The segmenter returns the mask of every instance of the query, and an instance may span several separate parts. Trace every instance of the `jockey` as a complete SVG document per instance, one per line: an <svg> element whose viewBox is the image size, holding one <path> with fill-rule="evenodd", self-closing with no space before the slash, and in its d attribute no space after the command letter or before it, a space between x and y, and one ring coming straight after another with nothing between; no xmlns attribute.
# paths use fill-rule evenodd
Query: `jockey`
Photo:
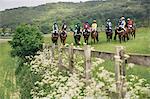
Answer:
<svg viewBox="0 0 150 99"><path fill-rule="evenodd" d="M97 20L93 20L93 22L91 26L92 30L92 32L95 31L97 31L97 26L98 28L96 21Z"/></svg>
<svg viewBox="0 0 150 99"><path fill-rule="evenodd" d="M79 34L80 34L80 28L79 24L77 24L75 25L74 36L75 36Z"/></svg>
<svg viewBox="0 0 150 99"><path fill-rule="evenodd" d="M66 22L64 22L62 26L62 31L65 31L66 33L67 27Z"/></svg>
<svg viewBox="0 0 150 99"><path fill-rule="evenodd" d="M110 31L109 30L112 32L112 24L110 20L111 19L107 19L106 26L106 30Z"/></svg>
<svg viewBox="0 0 150 99"><path fill-rule="evenodd" d="M86 29L89 33L90 31L90 26L88 22L89 21L86 21L83 26L84 30L83 29L84 33Z"/></svg>
<svg viewBox="0 0 150 99"><path fill-rule="evenodd" d="M51 33L58 33L58 26L56 22L55 22L52 27L53 28L53 32Z"/></svg>
<svg viewBox="0 0 150 99"><path fill-rule="evenodd" d="M133 19L132 21L129 17L127 20L127 24L128 28L133 28Z"/></svg>
<svg viewBox="0 0 150 99"><path fill-rule="evenodd" d="M97 37L96 38L98 42L99 40L99 38L98 37L99 35L97 31L98 24L97 26L96 20L93 20L93 22L91 26L92 30L92 32L96 32L97 33Z"/></svg>
<svg viewBox="0 0 150 99"><path fill-rule="evenodd" d="M123 29L125 31L126 30L125 27L126 24L124 16L123 18L122 16L119 23L119 27Z"/></svg>

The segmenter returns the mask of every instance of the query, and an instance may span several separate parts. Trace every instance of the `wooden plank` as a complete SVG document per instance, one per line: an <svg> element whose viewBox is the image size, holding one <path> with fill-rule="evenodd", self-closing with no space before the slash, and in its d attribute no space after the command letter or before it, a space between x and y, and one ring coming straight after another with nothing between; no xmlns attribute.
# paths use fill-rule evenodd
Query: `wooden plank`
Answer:
<svg viewBox="0 0 150 99"><path fill-rule="evenodd" d="M91 69L91 47L89 45L85 45L84 48L85 64L85 74L87 84L88 82L91 77L90 73Z"/></svg>
<svg viewBox="0 0 150 99"><path fill-rule="evenodd" d="M128 53L130 54L127 53L130 57L128 60L129 63L132 63L143 66L150 67L150 55L148 54L149 55L142 54L138 54ZM100 51L91 51L91 56L94 57L105 59L114 60L114 55L116 54L112 52ZM75 48L73 49L75 54L75 52L78 52L83 55L84 55L84 50L82 49ZM67 51L70 49L68 48L63 48Z"/></svg>
<svg viewBox="0 0 150 99"><path fill-rule="evenodd" d="M72 74L73 68L73 62L74 64L73 59L73 46L74 48L73 44L74 43L72 43L69 48L69 69Z"/></svg>

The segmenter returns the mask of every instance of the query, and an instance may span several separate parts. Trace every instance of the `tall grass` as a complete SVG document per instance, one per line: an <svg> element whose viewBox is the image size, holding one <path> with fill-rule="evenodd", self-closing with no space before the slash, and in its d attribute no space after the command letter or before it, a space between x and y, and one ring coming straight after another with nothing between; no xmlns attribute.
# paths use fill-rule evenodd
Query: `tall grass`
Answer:
<svg viewBox="0 0 150 99"><path fill-rule="evenodd" d="M15 97L17 99L17 98L18 97L13 94L17 93L16 76L15 78L16 63L16 59L10 57L10 51L11 49L8 43L0 43L0 99L12 99L12 97Z"/></svg>

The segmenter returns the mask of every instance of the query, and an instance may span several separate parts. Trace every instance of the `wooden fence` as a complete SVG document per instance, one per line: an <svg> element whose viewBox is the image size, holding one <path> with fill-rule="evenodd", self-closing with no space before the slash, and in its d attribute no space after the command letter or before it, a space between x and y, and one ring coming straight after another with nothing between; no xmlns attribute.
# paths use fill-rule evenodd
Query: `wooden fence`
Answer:
<svg viewBox="0 0 150 99"><path fill-rule="evenodd" d="M129 57L130 56L128 60L129 63L133 63L139 65L147 67L150 67L150 55L138 54L136 54L128 53ZM100 51L92 50L91 52L91 56L94 57L105 59L112 60L114 61L115 60L114 55L116 54L112 52L108 52ZM75 52L79 52L80 54L84 55L84 49L74 48L73 49L74 54ZM69 47L64 47L63 49L67 51L69 51ZM45 46L50 47L51 47L53 46L47 45Z"/></svg>
<svg viewBox="0 0 150 99"><path fill-rule="evenodd" d="M58 50L58 65L61 69L63 67L62 64L62 50L69 53L68 60L69 58L69 66L68 70L72 73L74 65L73 62L73 58L74 53L78 52L83 55L85 60L84 59L85 66L84 64L84 69L86 81L87 85L90 80L89 80L91 77L90 73L91 69L91 57L95 57L99 58L106 59L114 60L115 61L114 68L115 66L115 70L116 88L118 98L116 99L122 99L124 96L126 92L127 91L123 89L126 88L124 83L125 83L126 68L126 64L129 62L136 63L134 64L144 65L149 67L150 65L150 56L140 55L136 55L130 54L128 55L126 54L123 46L116 46L116 52L114 53L106 52L102 52L91 50L91 49L90 45L85 45L83 49L79 48L74 48L73 44L72 44L68 47L57 47L54 45L51 46L47 45L44 44L43 47L45 48L52 49L50 50L52 54L51 57L53 63L54 55L54 51L56 47Z"/></svg>

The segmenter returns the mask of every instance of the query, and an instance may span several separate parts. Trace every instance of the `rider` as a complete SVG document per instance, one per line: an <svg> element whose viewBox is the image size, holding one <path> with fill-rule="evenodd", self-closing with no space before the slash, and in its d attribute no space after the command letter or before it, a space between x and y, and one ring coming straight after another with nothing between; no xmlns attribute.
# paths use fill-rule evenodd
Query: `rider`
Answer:
<svg viewBox="0 0 150 99"><path fill-rule="evenodd" d="M106 24L106 29L107 31L111 31L112 33L112 24L110 20L111 19L107 19Z"/></svg>
<svg viewBox="0 0 150 99"><path fill-rule="evenodd" d="M124 16L123 18L122 16L119 22L119 27L125 31L126 31L125 26L126 24Z"/></svg>
<svg viewBox="0 0 150 99"><path fill-rule="evenodd" d="M86 21L83 26L84 30L83 29L84 33L87 29L87 32L90 32L90 26L88 22L89 21Z"/></svg>
<svg viewBox="0 0 150 99"><path fill-rule="evenodd" d="M96 20L93 20L93 22L91 26L92 30L92 32L98 31L97 30L97 25Z"/></svg>
<svg viewBox="0 0 150 99"><path fill-rule="evenodd" d="M129 17L127 20L127 24L128 28L133 28L133 19L132 21Z"/></svg>
<svg viewBox="0 0 150 99"><path fill-rule="evenodd" d="M55 21L52 27L53 29L53 33L58 33L58 26L56 22Z"/></svg>
<svg viewBox="0 0 150 99"><path fill-rule="evenodd" d="M80 26L78 22L76 25L75 23L75 27L73 31L74 33L74 37L75 43L79 45L81 43L79 43L81 35L80 36L81 31L80 30ZM79 38L78 39L78 37L79 37Z"/></svg>
<svg viewBox="0 0 150 99"><path fill-rule="evenodd" d="M94 18L92 25L91 24L92 32L96 32L97 34L97 38L96 36L97 41L99 41L98 36L97 28L98 26L95 19Z"/></svg>
<svg viewBox="0 0 150 99"><path fill-rule="evenodd" d="M80 34L80 27L78 22L75 26L74 33L75 36L79 34Z"/></svg>
<svg viewBox="0 0 150 99"><path fill-rule="evenodd" d="M66 33L67 27L66 22L64 22L62 26L62 31L65 31Z"/></svg>

